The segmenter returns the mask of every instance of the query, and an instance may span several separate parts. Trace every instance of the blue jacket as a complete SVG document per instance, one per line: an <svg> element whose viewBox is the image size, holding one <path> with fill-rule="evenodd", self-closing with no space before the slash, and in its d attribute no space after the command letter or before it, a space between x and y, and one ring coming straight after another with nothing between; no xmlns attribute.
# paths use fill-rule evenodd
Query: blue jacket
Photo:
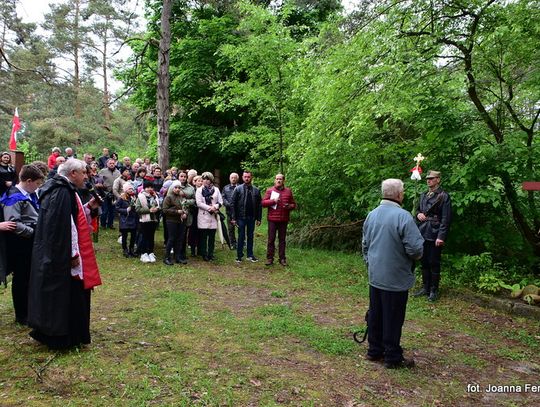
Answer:
<svg viewBox="0 0 540 407"><path fill-rule="evenodd" d="M363 225L363 236L362 243L363 255L368 267L369 284L374 287L389 291L406 291L413 287L415 280L413 269L413 260L422 257L424 240L417 227L411 214L392 201L383 199L378 207L369 213Z"/></svg>
<svg viewBox="0 0 540 407"><path fill-rule="evenodd" d="M135 200L129 201L121 198L116 201L115 206L116 210L119 214L119 230L129 230L137 228L138 220L139 216L135 210ZM131 209L128 213L127 208L131 206Z"/></svg>

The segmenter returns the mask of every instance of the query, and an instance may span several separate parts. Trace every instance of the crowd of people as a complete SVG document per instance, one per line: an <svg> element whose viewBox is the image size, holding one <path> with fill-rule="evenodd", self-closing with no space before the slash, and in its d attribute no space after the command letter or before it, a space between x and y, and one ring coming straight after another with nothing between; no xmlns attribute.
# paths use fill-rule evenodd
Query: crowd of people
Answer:
<svg viewBox="0 0 540 407"><path fill-rule="evenodd" d="M56 146L46 162L36 162L23 166L18 175L10 164L11 156L8 152L0 154L0 282L6 283L6 276L12 272L12 294L16 321L33 329L30 336L53 349L63 349L90 343L90 295L93 288L102 283L92 242L98 241L100 229L113 229L116 219L123 255L128 258L137 258L143 263L156 263L155 238L158 225L162 224L165 246L163 262L168 266L188 264L188 246L191 257L200 256L204 261L213 262L217 234L236 254L236 263L257 261L254 252L254 230L261 224L263 208L267 208L268 234L265 265L272 267L276 254L275 240L278 239L277 259L280 265L287 266L286 237L290 214L297 207L292 191L285 186L285 175L276 174L273 185L263 195L253 183L253 174L249 171L229 174L229 183L220 190L213 173L206 171L199 175L196 169L183 170L173 167L165 169L147 159L124 157L121 161L105 147L99 159L88 153L79 161L71 148L66 148L64 156ZM401 207L404 195L403 182L394 178L382 182L382 204L368 215L363 226L363 252L368 268L370 295L368 361L384 361L387 368L412 367L414 362L404 358L400 341L409 289L414 285L414 262L421 259L423 286L414 296L426 296L430 302L438 298L441 252L447 237L451 216L450 196L440 188L440 172L430 171L427 177L428 191L422 194L415 212L415 218Z"/></svg>
<svg viewBox="0 0 540 407"><path fill-rule="evenodd" d="M101 282L92 242L98 241L100 229L114 229L117 221L123 255L128 258L137 258L143 263L156 263L155 237L158 225L162 225L165 245L163 262L168 266L188 264L188 246L192 257L200 256L205 262L213 261L217 234L236 254L236 263L244 260L244 241L248 261L257 262L253 249L255 225L260 225L263 207L268 207L269 233L266 265L273 266L276 234L279 234L279 263L287 267L285 248L286 230L290 212L297 207L291 191L284 184L284 176L278 173L274 186L268 189L263 200L258 188L252 185L253 173L244 170L241 185L237 173L230 174L230 183L221 192L211 171L200 174L194 169L183 171L174 167L164 170L146 158L133 160L126 156L121 161L105 147L99 159L87 152L80 161L69 147L62 156L60 148L54 147L46 163L40 161L23 166L18 176L10 164L11 156L8 152L1 156L0 173L2 216L0 220L0 282L6 283L6 275L13 273L12 293L16 322L33 328L30 336L55 350L89 343L90 291Z"/></svg>

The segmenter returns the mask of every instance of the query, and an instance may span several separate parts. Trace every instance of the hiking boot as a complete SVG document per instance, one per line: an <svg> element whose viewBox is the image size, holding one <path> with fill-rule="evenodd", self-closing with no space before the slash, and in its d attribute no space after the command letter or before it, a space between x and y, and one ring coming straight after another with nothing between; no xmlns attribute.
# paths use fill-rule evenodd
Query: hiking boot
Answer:
<svg viewBox="0 0 540 407"><path fill-rule="evenodd" d="M169 266L172 266L174 264L171 260L170 258L166 258L163 260L164 264L165 264Z"/></svg>
<svg viewBox="0 0 540 407"><path fill-rule="evenodd" d="M414 293L413 296L414 297L428 296L429 294L429 290L426 289L426 287L424 287Z"/></svg>
<svg viewBox="0 0 540 407"><path fill-rule="evenodd" d="M288 265L287 261L285 260L287 259L280 259L280 264L285 267L289 266Z"/></svg>
<svg viewBox="0 0 540 407"><path fill-rule="evenodd" d="M407 359L403 358L401 361L397 362L385 362L384 364L385 368L390 369L400 369L405 368L410 369L415 367L415 363L413 359Z"/></svg>
<svg viewBox="0 0 540 407"><path fill-rule="evenodd" d="M432 283L429 296L427 301L433 302L437 301L438 297L439 286L440 278L440 274L438 274L432 273L431 278L432 279Z"/></svg>
<svg viewBox="0 0 540 407"><path fill-rule="evenodd" d="M367 354L365 357L366 360L373 362L382 362L384 360L384 356L382 355L370 356L372 355Z"/></svg>
<svg viewBox="0 0 540 407"><path fill-rule="evenodd" d="M267 259L265 263L266 266L272 266L273 264L273 259Z"/></svg>

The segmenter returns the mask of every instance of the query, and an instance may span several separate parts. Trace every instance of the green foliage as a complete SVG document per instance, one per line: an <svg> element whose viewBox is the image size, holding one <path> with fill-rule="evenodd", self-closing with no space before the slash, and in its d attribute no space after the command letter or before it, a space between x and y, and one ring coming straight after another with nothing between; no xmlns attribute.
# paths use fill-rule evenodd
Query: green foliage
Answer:
<svg viewBox="0 0 540 407"><path fill-rule="evenodd" d="M485 271L481 284L484 290L495 289L497 274L522 273L530 265L533 273L539 271L531 257L538 254L538 239L540 195L521 192L521 181L539 179L536 115L539 91L538 70L540 54L537 50L539 5L523 0L514 2L486 1L434 3L426 0L410 3L385 1L365 3L362 11L339 21L335 13L340 7L333 1L318 2L294 0L277 3L253 2L194 4L178 2L174 9L173 29L176 40L171 48L172 161L179 165L227 171L245 165L255 170L259 178L269 178L283 164L301 210L294 216L295 237L300 244L355 249L360 238L348 230L380 202L380 181L389 177L405 179L405 208L413 211L415 199L426 186L409 179L414 157L420 151L426 158L423 170L436 169L443 172L443 187L451 194L454 216L446 253L468 255L484 267L482 253L492 252L490 269ZM136 52L146 50L142 62L123 72L127 83L136 85L132 101L142 109L152 111L155 101L155 64L160 2L154 2L149 9L151 22L144 41L132 43ZM467 284L475 285L476 278L462 277ZM468 277L472 264L463 266ZM517 258L522 268L510 261Z"/></svg>

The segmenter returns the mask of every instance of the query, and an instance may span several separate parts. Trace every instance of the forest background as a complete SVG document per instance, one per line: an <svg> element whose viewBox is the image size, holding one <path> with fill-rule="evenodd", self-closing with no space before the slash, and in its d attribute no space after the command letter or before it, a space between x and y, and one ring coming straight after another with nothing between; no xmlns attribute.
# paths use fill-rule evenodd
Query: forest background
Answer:
<svg viewBox="0 0 540 407"><path fill-rule="evenodd" d="M406 208L413 211L415 198L426 186L409 178L417 152L425 155L424 168L442 170L444 188L451 193L454 215L445 258L453 282L495 292L506 284L538 283L540 250L540 193L522 191L521 182L540 180L538 137L540 106L540 1L454 0L360 0L347 2L346 7L338 0L191 0L146 1L141 8L135 0L63 0L55 2L41 25L23 22L17 14L17 0L5 0L0 3L0 85L0 113L1 143L7 147L14 108L18 107L24 126L18 147L31 157L46 157L52 146L72 147L80 154L89 151L99 156L102 146L132 158L146 156L159 160L157 95L160 42L164 35L163 4L170 4L169 86L168 131L170 166L220 171L222 175L245 167L253 170L259 186L268 186L276 172L284 172L301 206L294 219L293 239L300 245L318 245L333 249L358 250L362 219L379 201L382 178L402 178L406 185ZM127 59L119 57L127 46L133 51ZM123 85L111 90L112 78Z"/></svg>

